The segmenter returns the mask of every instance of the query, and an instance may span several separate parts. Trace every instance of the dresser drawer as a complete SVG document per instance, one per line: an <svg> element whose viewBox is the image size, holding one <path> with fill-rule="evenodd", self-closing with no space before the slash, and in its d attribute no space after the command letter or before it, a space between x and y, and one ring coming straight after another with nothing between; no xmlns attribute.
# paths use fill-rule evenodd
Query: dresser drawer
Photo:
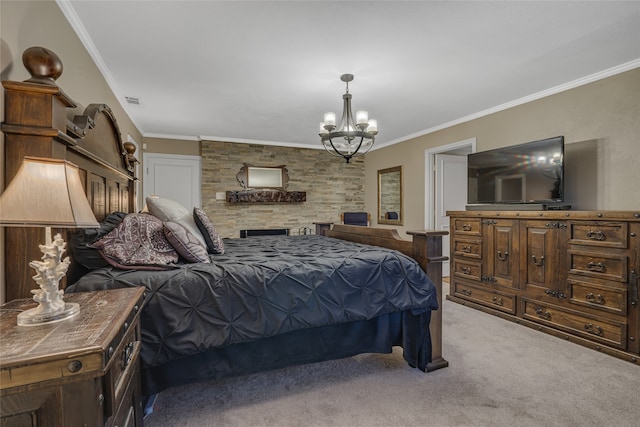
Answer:
<svg viewBox="0 0 640 427"><path fill-rule="evenodd" d="M543 304L537 301L528 300L524 298L524 318L530 320L558 329L618 348L626 349L626 324L623 322L618 322L611 320L605 320L595 317L588 316L581 313L570 311L554 306Z"/></svg>
<svg viewBox="0 0 640 427"><path fill-rule="evenodd" d="M463 257L468 258L478 259L482 259L482 242L478 240L454 238L453 243L453 249L454 255Z"/></svg>
<svg viewBox="0 0 640 427"><path fill-rule="evenodd" d="M458 235L482 236L482 223L480 218L451 218L451 229Z"/></svg>
<svg viewBox="0 0 640 427"><path fill-rule="evenodd" d="M621 287L611 287L570 279L567 281L568 287L568 297L570 303L620 315L627 315L627 290Z"/></svg>
<svg viewBox="0 0 640 427"><path fill-rule="evenodd" d="M570 273L612 281L621 282L627 282L627 256L623 255L607 254L595 252L585 252L573 250L569 250L570 268Z"/></svg>
<svg viewBox="0 0 640 427"><path fill-rule="evenodd" d="M595 221L591 222L587 221L575 222L569 222L570 234L570 238L569 243L572 244L602 247L627 248L628 224L623 222L607 222Z"/></svg>
<svg viewBox="0 0 640 427"><path fill-rule="evenodd" d="M454 281L452 293L456 296L488 306L511 314L515 314L515 309L516 305L515 301L516 297L513 295L507 293L485 289Z"/></svg>
<svg viewBox="0 0 640 427"><path fill-rule="evenodd" d="M453 268L452 270L454 275L464 279L472 280L480 282L482 277L482 266L481 262L477 261L466 260L454 258L453 263Z"/></svg>

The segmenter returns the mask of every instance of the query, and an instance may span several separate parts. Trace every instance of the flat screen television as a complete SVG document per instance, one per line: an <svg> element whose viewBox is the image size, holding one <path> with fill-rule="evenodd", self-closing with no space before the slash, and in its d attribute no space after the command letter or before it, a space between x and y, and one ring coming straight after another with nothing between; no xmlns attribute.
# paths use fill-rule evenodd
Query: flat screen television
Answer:
<svg viewBox="0 0 640 427"><path fill-rule="evenodd" d="M550 205L564 202L564 136L558 136L552 138L481 152L468 154L468 205L485 204L539 204Z"/></svg>

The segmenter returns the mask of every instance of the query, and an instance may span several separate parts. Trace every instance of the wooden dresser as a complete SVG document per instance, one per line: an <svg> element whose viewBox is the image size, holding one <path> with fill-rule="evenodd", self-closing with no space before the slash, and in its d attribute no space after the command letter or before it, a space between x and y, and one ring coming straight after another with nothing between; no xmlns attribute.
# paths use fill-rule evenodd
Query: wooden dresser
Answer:
<svg viewBox="0 0 640 427"><path fill-rule="evenodd" d="M144 302L144 288L130 288L65 295L65 301L80 303L81 313L72 319L39 326L16 326L17 312L35 306L32 300L14 300L2 306L0 313L0 405L1 425L9 426L142 426L139 366L140 338L139 314Z"/></svg>
<svg viewBox="0 0 640 427"><path fill-rule="evenodd" d="M576 343L640 364L640 316L638 304L638 295L640 264L640 212L602 211L453 211L447 213L450 218L451 240L451 287L448 299L563 338Z"/></svg>

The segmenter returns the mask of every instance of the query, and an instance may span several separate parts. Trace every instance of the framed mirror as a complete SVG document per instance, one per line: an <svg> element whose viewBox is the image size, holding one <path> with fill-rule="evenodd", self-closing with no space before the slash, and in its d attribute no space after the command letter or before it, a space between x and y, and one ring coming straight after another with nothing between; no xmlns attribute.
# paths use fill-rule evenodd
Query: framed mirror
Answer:
<svg viewBox="0 0 640 427"><path fill-rule="evenodd" d="M378 170L378 213L377 222L380 224L399 225L403 225L403 177L402 166L398 166L390 168Z"/></svg>
<svg viewBox="0 0 640 427"><path fill-rule="evenodd" d="M285 165L273 167L261 166L256 166L244 164L236 176L237 180L245 190L268 190L285 191L288 185L288 172Z"/></svg>

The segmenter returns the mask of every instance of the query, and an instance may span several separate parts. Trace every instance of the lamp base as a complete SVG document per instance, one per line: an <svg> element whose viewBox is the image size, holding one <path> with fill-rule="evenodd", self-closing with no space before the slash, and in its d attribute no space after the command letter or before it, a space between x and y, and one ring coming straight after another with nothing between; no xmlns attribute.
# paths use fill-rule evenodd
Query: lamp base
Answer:
<svg viewBox="0 0 640 427"><path fill-rule="evenodd" d="M51 323L62 321L74 317L80 313L80 308L79 304L66 302L65 305L64 310L54 313L36 313L38 308L34 308L20 313L17 317L17 325L22 326L34 326Z"/></svg>

